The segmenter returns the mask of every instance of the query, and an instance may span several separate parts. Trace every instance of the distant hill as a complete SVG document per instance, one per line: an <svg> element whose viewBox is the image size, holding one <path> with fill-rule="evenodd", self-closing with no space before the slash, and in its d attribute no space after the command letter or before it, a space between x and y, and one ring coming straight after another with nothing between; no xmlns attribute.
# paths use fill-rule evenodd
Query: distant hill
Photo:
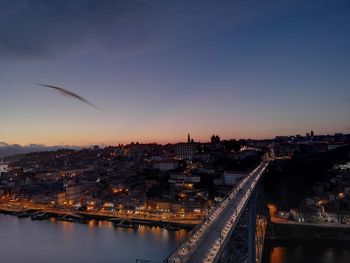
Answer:
<svg viewBox="0 0 350 263"><path fill-rule="evenodd" d="M273 162L269 167L269 171L265 174L263 183L267 200L277 205L280 210L288 210L299 206L300 202L306 197L312 193L312 187L318 182L324 180L327 176L327 170L331 168L335 161L348 160L350 147L346 146L337 149L322 153L305 155L291 160L278 160Z"/></svg>
<svg viewBox="0 0 350 263"><path fill-rule="evenodd" d="M53 151L64 148L67 149L80 149L80 147L62 145L60 146L48 146L40 144L31 144L23 146L22 146L18 144L9 144L4 142L0 142L0 155L6 156L10 155L23 154L32 152Z"/></svg>

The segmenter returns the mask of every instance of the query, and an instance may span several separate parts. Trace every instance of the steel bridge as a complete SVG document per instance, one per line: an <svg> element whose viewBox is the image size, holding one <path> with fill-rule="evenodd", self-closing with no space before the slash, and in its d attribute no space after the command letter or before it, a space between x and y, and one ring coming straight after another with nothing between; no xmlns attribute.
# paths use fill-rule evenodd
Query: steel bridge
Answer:
<svg viewBox="0 0 350 263"><path fill-rule="evenodd" d="M212 209L202 223L196 226L171 254L163 262L170 263L230 262L243 263L253 263L260 262L261 258L268 216L267 206L260 201L264 198L260 198L261 190L259 184L261 178L268 165L268 161L263 161L252 171L233 189L229 193L217 206Z"/></svg>

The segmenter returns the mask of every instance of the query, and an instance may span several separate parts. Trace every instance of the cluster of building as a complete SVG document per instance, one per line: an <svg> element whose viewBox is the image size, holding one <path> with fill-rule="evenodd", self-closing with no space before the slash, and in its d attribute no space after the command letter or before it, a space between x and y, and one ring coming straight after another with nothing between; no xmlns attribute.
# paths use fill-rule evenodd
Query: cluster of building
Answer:
<svg viewBox="0 0 350 263"><path fill-rule="evenodd" d="M333 168L328 171L328 179L324 181L319 182L312 187L312 195L304 198L298 209L291 209L287 212L285 211L278 211L278 217L291 220L291 219L298 222L321 223L329 223L350 224L350 161L342 164L335 164Z"/></svg>
<svg viewBox="0 0 350 263"><path fill-rule="evenodd" d="M301 155L319 153L334 149L342 146L349 141L349 135L345 135L341 133L336 133L333 135L315 135L313 131L312 131L304 136L299 135L293 136L277 136L269 146L271 150L271 153L274 159L290 159L297 156Z"/></svg>
<svg viewBox="0 0 350 263"><path fill-rule="evenodd" d="M165 145L132 143L125 145L112 146L101 148L97 146L79 150L63 149L50 152L37 152L18 156L8 164L8 170L0 174L0 202L18 202L29 205L45 205L52 208L63 209L76 209L94 212L101 211L132 213L151 213L160 215L187 216L202 216L206 214L209 208L221 199L260 159L263 153L262 148L248 147L246 141L223 141L215 134L208 143L195 142L189 135L187 142Z"/></svg>
<svg viewBox="0 0 350 263"><path fill-rule="evenodd" d="M38 152L12 157L7 170L0 173L0 201L4 203L9 202L19 202L23 204L43 205L53 208L96 212L100 211L111 212L120 212L134 214L151 214L161 216L200 217L206 214L209 208L222 199L232 187L236 184L263 158L287 158L305 150L313 151L317 149L323 151L321 144L327 144L327 149L341 144L348 137L340 135L332 136L316 136L312 133L306 136L278 137L273 140L221 140L218 135L212 135L210 142L205 143L195 142L189 134L186 142L162 145L153 143L149 144L132 143L125 145L102 147L96 146L79 150L65 149L48 152ZM345 200L350 189L341 189Z"/></svg>

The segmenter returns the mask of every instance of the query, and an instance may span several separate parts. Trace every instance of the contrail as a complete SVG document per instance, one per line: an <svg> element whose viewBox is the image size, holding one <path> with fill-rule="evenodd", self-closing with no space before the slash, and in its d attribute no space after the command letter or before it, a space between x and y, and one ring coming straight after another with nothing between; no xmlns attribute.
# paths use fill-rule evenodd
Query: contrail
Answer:
<svg viewBox="0 0 350 263"><path fill-rule="evenodd" d="M101 109L91 103L87 101L87 100L80 96L75 93L72 92L68 90L64 89L63 88L51 85L43 84L38 83L37 85L44 87L50 88L55 90L59 91L62 95L71 97L79 100L87 104L96 109L100 109L99 110Z"/></svg>

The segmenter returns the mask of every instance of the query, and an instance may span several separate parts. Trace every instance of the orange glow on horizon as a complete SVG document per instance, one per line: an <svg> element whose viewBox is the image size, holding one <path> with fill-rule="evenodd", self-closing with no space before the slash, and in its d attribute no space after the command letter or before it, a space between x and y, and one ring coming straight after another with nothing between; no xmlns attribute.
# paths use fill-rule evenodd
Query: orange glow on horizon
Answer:
<svg viewBox="0 0 350 263"><path fill-rule="evenodd" d="M119 137L114 135L114 138L94 139L92 137L86 138L81 137L79 138L75 138L72 136L68 138L56 139L50 138L45 140L44 136L40 136L37 140L33 139L26 139L17 137L13 138L9 137L6 137L2 140L9 144L18 144L22 146L27 146L31 144L41 144L47 146L58 146L63 145L71 146L86 147L94 145L108 145L115 146L119 144L129 144L132 142L138 142L142 144L155 143L164 145L170 143L170 144L187 141L187 133L182 136L164 137L166 136L158 136L146 138L126 138L120 137L120 139L115 139ZM265 136L259 137L235 136L230 137L230 136L221 137L219 133L222 140L238 139L270 139L274 136L266 137ZM191 135L195 142L210 142L210 138L214 133L202 136Z"/></svg>
<svg viewBox="0 0 350 263"><path fill-rule="evenodd" d="M119 144L128 144L132 142L166 144L170 143L187 142L187 134L189 133L195 142L209 142L212 134L218 134L222 140L237 139L272 139L279 135L292 136L298 134L305 134L297 129L290 130L286 128L278 130L269 130L258 127L248 127L239 130L235 130L231 127L224 126L219 129L213 129L208 132L209 128L197 127L192 127L187 130L179 131L175 131L164 127L159 124L157 125L163 128L156 127L148 130L133 130L125 129L125 131L117 132L103 128L69 129L65 127L59 130L50 129L50 128L34 131L28 128L24 129L14 129L6 131L2 135L1 141L10 144L18 144L24 146L32 144L42 144L46 146L74 146L85 147L95 145L110 145L115 146ZM324 130L319 130L317 134L332 134L336 131Z"/></svg>

